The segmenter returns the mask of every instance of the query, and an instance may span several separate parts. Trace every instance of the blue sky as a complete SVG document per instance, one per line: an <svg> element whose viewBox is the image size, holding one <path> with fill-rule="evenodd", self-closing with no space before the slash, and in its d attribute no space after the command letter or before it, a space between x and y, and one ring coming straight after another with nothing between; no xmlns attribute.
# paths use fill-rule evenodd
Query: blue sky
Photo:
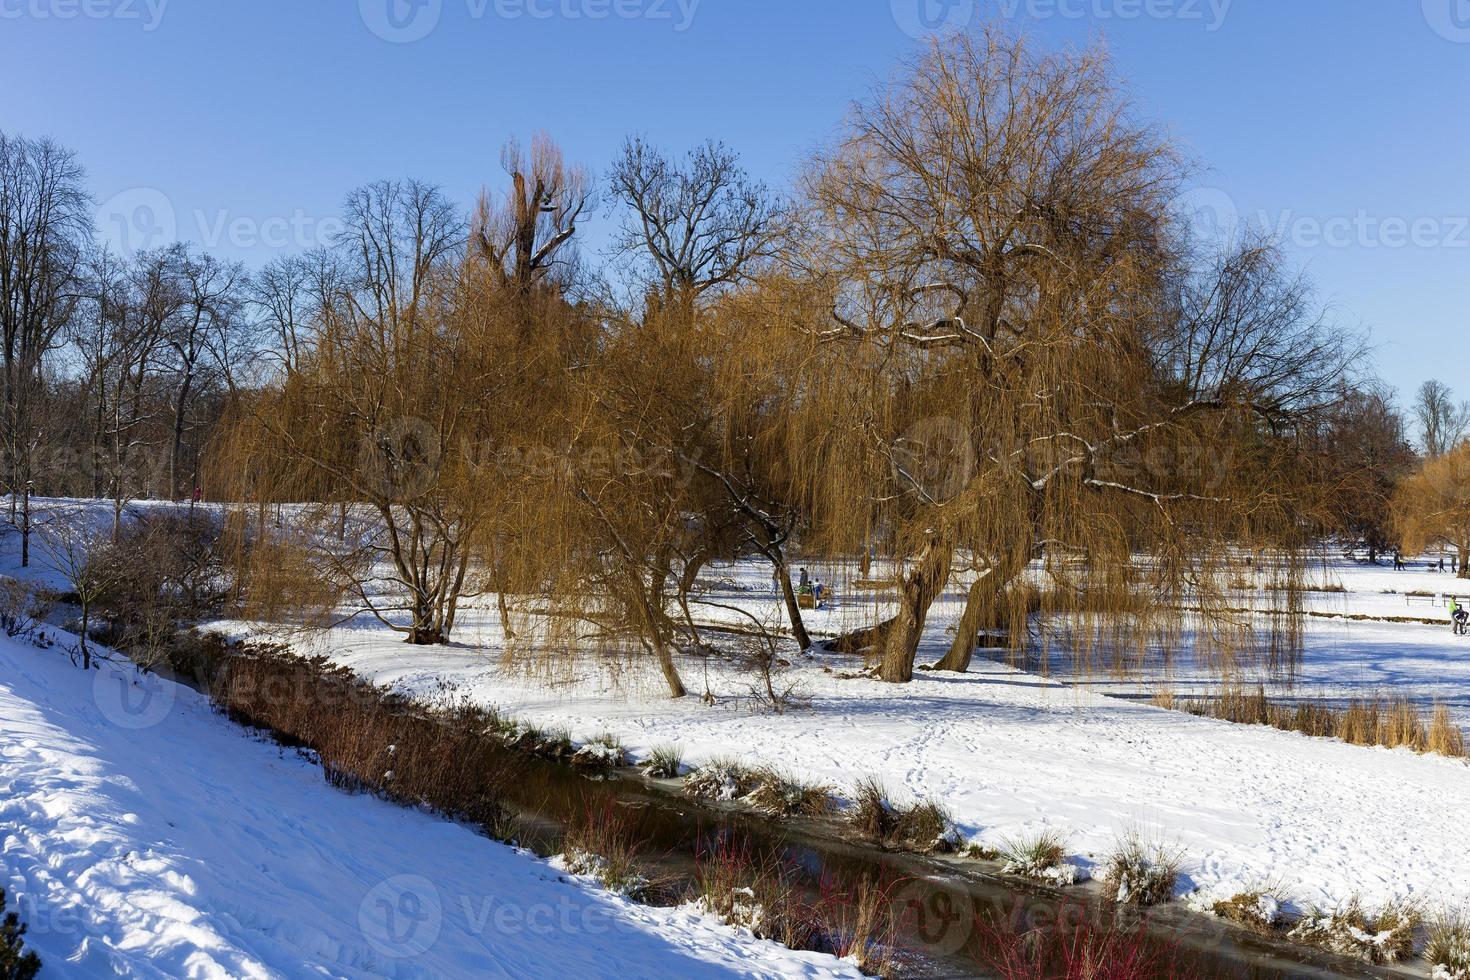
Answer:
<svg viewBox="0 0 1470 980"><path fill-rule="evenodd" d="M575 159L600 172L626 134L637 132L675 149L714 135L739 149L751 168L778 186L787 181L803 155L833 132L847 102L875 84L928 26L955 25L989 10L1052 46L1104 39L1146 113L1169 128L1205 166L1196 203L1208 214L1235 216L1276 227L1343 319L1372 328L1380 372L1406 396L1426 377L1439 376L1470 396L1470 377L1460 382L1470 340L1470 0L0 0L0 75L8 95L0 129L53 136L80 152L111 236L139 245L171 231L253 264L329 234L345 191L375 177L415 175L433 180L467 205L482 185L500 180L499 148L507 136L547 129Z"/></svg>

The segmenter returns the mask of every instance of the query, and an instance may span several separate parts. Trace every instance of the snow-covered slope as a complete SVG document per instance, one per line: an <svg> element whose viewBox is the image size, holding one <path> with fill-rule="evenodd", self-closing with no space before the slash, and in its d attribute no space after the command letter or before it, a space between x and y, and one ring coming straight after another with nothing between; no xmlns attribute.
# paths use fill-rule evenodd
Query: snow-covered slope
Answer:
<svg viewBox="0 0 1470 980"><path fill-rule="evenodd" d="M0 884L30 925L29 945L41 954L50 977L301 977L831 977L860 975L834 959L758 942L682 910L652 910L560 879L546 864L435 817L331 790L318 768L219 719L195 692L109 665L89 675L74 667L58 649L43 650L0 637Z"/></svg>

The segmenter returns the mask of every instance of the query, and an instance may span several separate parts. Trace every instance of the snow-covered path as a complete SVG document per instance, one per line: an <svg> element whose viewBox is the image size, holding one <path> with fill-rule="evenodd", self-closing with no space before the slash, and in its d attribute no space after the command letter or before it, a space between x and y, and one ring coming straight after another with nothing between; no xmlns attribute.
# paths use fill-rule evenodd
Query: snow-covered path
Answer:
<svg viewBox="0 0 1470 980"><path fill-rule="evenodd" d="M848 977L860 974L830 957L799 953L747 938L684 911L649 909L560 879L546 864L438 818L332 790L316 768L292 752L254 739L214 714L197 693L160 680L138 685L134 671L107 666L88 676L56 649L43 651L0 637L0 884L30 925L29 945L41 954L49 975L72 977L619 977Z"/></svg>

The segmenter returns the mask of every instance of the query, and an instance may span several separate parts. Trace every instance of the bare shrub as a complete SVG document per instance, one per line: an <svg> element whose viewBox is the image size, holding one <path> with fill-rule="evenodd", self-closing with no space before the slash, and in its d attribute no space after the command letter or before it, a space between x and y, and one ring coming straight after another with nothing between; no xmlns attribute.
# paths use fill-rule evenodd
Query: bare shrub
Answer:
<svg viewBox="0 0 1470 980"><path fill-rule="evenodd" d="M986 939L981 962L1003 980L1148 980L1166 976L1174 980L1199 980L1212 975L1195 966L1195 957L1180 945L1153 937L1142 922L1130 924L1120 918L1098 925L1077 909L1063 907L1057 915L1055 928L1016 929L1014 920L1003 919L1001 925L981 927Z"/></svg>
<svg viewBox="0 0 1470 980"><path fill-rule="evenodd" d="M747 930L759 938L774 940L793 949L812 949L821 937L812 907L802 900L794 871L771 856L757 857L747 846L723 837L712 850L697 856L693 900L697 907L730 925Z"/></svg>
<svg viewBox="0 0 1470 980"><path fill-rule="evenodd" d="M104 637L108 644L124 651L146 670L167 664L185 652L187 628L201 621L239 611L236 572L241 545L227 536L222 521L212 512L200 511L189 514L141 513L120 527L112 541L90 556L91 560L115 570L97 601L98 612L105 624Z"/></svg>
<svg viewBox="0 0 1470 980"><path fill-rule="evenodd" d="M0 627L9 637L28 636L33 635L54 607L54 602L50 594L32 584L11 577L0 577Z"/></svg>
<svg viewBox="0 0 1470 980"><path fill-rule="evenodd" d="M210 687L211 699L234 720L275 733L278 739L314 750L320 757L327 780L343 790L371 792L394 801L430 809L474 824L494 839L510 840L516 825L513 813L503 804L504 790L521 770L522 764L495 733L492 714L465 708L453 713L431 712L322 659L306 660L275 648L245 647L220 652Z"/></svg>

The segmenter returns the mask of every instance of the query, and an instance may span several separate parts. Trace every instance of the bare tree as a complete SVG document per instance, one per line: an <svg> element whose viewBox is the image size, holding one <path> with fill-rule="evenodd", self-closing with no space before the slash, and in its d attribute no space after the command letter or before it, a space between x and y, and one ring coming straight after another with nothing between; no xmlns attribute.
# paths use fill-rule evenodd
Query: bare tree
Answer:
<svg viewBox="0 0 1470 980"><path fill-rule="evenodd" d="M0 132L0 352L3 356L5 477L12 492L12 518L14 514L14 492L31 478L31 459L36 441L36 422L33 412L43 358L54 346L80 298L79 274L83 260L82 243L90 230L89 199L83 187L84 173L74 154L48 139L35 140Z"/></svg>
<svg viewBox="0 0 1470 980"><path fill-rule="evenodd" d="M268 358L279 361L281 370L289 375L311 351L311 339L320 329L319 319L323 310L329 307L338 288L338 272L336 254L329 249L317 249L306 254L281 257L269 261L248 282L249 301L258 313L259 322L271 342L262 345L262 353Z"/></svg>
<svg viewBox="0 0 1470 980"><path fill-rule="evenodd" d="M1450 387L1436 380L1425 381L1418 391L1413 408L1413 414L1419 428L1422 450L1428 458L1438 457L1457 447L1470 429L1470 402L1455 402Z"/></svg>
<svg viewBox="0 0 1470 980"><path fill-rule="evenodd" d="M193 423L191 414L199 397L212 383L225 382L232 388L236 356L241 353L233 341L245 322L241 314L247 277L243 265L222 262L207 254L193 256L184 246L178 271L184 302L163 338L170 355L169 368L172 373L171 436L168 475L168 495L176 501L183 490L180 469L185 435ZM190 486L196 482L197 466L191 468Z"/></svg>
<svg viewBox="0 0 1470 980"><path fill-rule="evenodd" d="M528 300L540 286L553 285L559 289L567 285L576 267L572 248L582 215L593 204L591 179L583 168L566 164L558 146L545 134L538 134L532 141L529 157L516 139L506 143L500 159L511 183L499 201L487 192L481 196L474 223L473 238L488 268L496 275L502 288L513 290L518 297Z"/></svg>
<svg viewBox="0 0 1470 980"><path fill-rule="evenodd" d="M722 143L709 141L690 151L680 163L638 136L627 140L610 176L612 195L625 207L625 219L615 245L619 253L635 259L662 300L673 305L689 305L708 291L738 283L748 276L759 260L772 255L781 230L782 208L775 195L740 166L737 154Z"/></svg>
<svg viewBox="0 0 1470 980"><path fill-rule="evenodd" d="M348 229L337 246L342 264L340 288L310 320L315 325L293 371L238 405L230 439L219 448L220 462L237 499L349 501L367 508L339 545L311 526L306 537L364 609L415 644L446 643L453 632L459 600L472 591L470 557L486 509L467 486L475 464L476 421L494 411L493 378L485 360L492 352L465 334L479 321L458 315L457 296L464 232L460 220L438 189L418 182L378 182L348 195Z"/></svg>

